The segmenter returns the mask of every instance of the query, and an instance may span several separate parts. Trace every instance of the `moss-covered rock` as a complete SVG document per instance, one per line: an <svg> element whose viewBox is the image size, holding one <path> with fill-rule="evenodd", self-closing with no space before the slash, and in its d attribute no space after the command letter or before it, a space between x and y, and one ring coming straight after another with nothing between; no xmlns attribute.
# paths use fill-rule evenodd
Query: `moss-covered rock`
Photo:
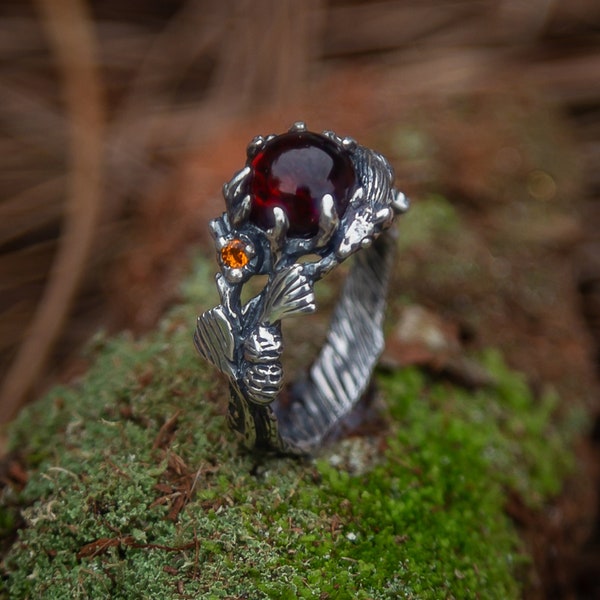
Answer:
<svg viewBox="0 0 600 600"><path fill-rule="evenodd" d="M211 266L199 259L195 277L185 286L185 303L171 312L155 332L137 341L126 335L110 339L99 337L89 346L94 365L78 383L56 389L24 412L10 430L11 447L29 476L23 489L7 486L3 493L0 521L6 532L22 518L18 536L3 559L3 597L12 599L259 598L457 598L519 598L528 558L516 530L504 511L508 495L514 492L535 508L558 492L571 460L569 445L575 422L555 419L556 394L533 395L522 376L507 369L497 352L487 352L479 360L492 374L497 384L473 392L432 378L414 368L377 374L389 426L374 438L350 438L333 445L313 460L259 459L241 452L223 417L227 386L194 352L190 334L197 312L213 305Z"/></svg>

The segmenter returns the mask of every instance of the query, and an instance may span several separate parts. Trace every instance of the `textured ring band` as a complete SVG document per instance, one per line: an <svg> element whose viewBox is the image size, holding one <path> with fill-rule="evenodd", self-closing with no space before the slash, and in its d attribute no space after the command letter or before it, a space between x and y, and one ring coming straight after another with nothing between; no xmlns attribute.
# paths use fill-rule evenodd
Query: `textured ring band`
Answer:
<svg viewBox="0 0 600 600"><path fill-rule="evenodd" d="M230 378L229 424L240 433L247 448L291 454L306 454L314 451L360 400L367 389L375 365L383 348L382 326L387 286L396 242L389 228L395 215L407 211L408 198L393 188L393 171L384 156L332 132L312 133L299 121L286 134L254 138L247 147L248 163L223 189L228 212L210 222L221 270L216 277L221 304L199 316L193 341L201 355ZM359 249L333 314L327 340L306 376L283 392L281 319L294 315L315 312L314 283ZM245 282L254 275L268 276L263 290L244 304L240 293Z"/></svg>

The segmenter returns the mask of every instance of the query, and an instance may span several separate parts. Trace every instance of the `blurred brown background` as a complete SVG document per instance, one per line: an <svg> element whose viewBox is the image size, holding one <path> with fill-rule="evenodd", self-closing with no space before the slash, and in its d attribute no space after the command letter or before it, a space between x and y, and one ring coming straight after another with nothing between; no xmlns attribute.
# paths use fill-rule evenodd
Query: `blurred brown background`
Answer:
<svg viewBox="0 0 600 600"><path fill-rule="evenodd" d="M523 181L534 197L554 196L557 188L575 215L557 222L545 233L564 249L573 265L572 298L592 340L600 347L600 3L595 0L429 0L367 2L363 0L128 0L3 0L0 11L0 423L9 421L22 405L54 381L68 379L86 367L77 350L100 327L146 331L177 298L177 286L198 246L207 245L206 222L223 208L219 188L243 163L245 144L257 133L281 132L296 120L306 120L312 130L332 129L391 154L401 187L417 199L430 191L441 192L470 216L495 201L510 205L510 190L495 183L508 179ZM555 169L542 171L511 144L520 127L539 127L538 138Z"/></svg>
<svg viewBox="0 0 600 600"><path fill-rule="evenodd" d="M450 103L484 95L517 97L533 104L546 103L565 115L582 159L581 181L573 181L573 193L592 198L600 193L600 3L590 0L363 2L355 0L242 0L237 2L160 0L102 1L72 0L3 1L0 10L0 378L4 380L0 420L8 420L22 402L61 370L81 342L101 324L142 330L151 326L173 298L190 243L204 240L207 219L220 211L220 186L241 163L246 142L258 132L281 131L301 117L314 129L332 128L374 144L379 132L415 118L415 109L429 105L428 126L434 123L439 167L418 160L396 163L403 186L413 193L435 186L448 195L485 196L486 156L498 129L498 107L481 110L477 123L458 123L444 112ZM581 288L591 297L597 279L593 263L597 254L588 244ZM597 203L588 202L590 233L595 238L598 219Z"/></svg>

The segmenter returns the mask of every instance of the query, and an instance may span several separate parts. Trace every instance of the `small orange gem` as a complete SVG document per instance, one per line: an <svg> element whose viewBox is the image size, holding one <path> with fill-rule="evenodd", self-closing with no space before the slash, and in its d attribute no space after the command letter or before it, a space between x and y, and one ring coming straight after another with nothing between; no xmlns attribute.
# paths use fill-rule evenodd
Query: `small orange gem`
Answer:
<svg viewBox="0 0 600 600"><path fill-rule="evenodd" d="M248 254L246 253L245 248L246 244L240 239L233 239L226 244L221 250L221 259L224 265L233 269L239 269L244 267L248 264L249 260Z"/></svg>

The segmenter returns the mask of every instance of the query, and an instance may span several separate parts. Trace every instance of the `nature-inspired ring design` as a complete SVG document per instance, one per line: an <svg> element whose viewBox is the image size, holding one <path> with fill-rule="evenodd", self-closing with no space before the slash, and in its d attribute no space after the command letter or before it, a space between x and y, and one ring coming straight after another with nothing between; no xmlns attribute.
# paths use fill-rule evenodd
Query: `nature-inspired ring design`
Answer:
<svg viewBox="0 0 600 600"><path fill-rule="evenodd" d="M295 123L286 134L255 137L247 147L247 164L222 188L228 211L210 222L221 270L215 278L222 303L199 316L193 340L200 354L228 377L230 384L229 422L249 449L299 455L311 453L318 448L360 401L367 389L376 363L383 348L382 326L389 275L396 245L391 225L395 216L408 210L407 196L393 188L394 172L385 157L347 137L341 138L329 131L318 134L307 131L304 123ZM283 384L281 319L315 311L314 283L352 254L357 253L332 316L327 339L307 374L284 390ZM263 290L246 302L242 302L241 291L245 282L254 275L267 275Z"/></svg>

